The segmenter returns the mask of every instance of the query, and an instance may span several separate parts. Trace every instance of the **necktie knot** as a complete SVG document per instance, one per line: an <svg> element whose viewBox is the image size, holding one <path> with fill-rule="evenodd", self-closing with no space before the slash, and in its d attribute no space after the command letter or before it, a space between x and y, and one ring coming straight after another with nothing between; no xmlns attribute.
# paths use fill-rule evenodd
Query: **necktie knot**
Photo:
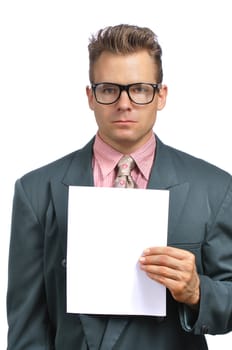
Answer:
<svg viewBox="0 0 232 350"><path fill-rule="evenodd" d="M126 175L126 176L130 175L131 171L134 167L135 166L135 162L134 162L133 158L127 155L125 156L123 156L118 163L117 168L118 166L118 175Z"/></svg>
<svg viewBox="0 0 232 350"><path fill-rule="evenodd" d="M126 155L121 158L117 165L118 171L115 181L115 183L114 187L129 188L131 188L136 187L134 182L131 176L131 170L135 167L135 163L133 159L133 158L128 155Z"/></svg>

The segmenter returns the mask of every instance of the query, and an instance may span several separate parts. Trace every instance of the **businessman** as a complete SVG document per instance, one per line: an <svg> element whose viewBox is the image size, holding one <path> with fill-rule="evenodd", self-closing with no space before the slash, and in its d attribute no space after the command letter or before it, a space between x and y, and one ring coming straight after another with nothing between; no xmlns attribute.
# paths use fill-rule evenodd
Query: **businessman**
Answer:
<svg viewBox="0 0 232 350"><path fill-rule="evenodd" d="M167 86L163 84L162 51L155 34L148 28L121 24L115 26L103 28L89 39L89 74L90 84L86 89L89 107L93 111L98 127L96 135L81 149L27 174L16 182L12 217L7 304L9 329L8 334L8 350L151 350L202 350L207 349L205 334L222 334L232 330L232 188L231 175L208 163L164 144L153 131L158 111L164 109L167 96ZM134 192L140 189L164 189L170 191L168 234L168 245L164 247L144 247L144 251L138 259L141 270L147 278L162 284L167 288L167 317L71 314L66 312L66 278L67 214L69 186L75 186L130 187ZM90 258L86 251L86 259Z"/></svg>

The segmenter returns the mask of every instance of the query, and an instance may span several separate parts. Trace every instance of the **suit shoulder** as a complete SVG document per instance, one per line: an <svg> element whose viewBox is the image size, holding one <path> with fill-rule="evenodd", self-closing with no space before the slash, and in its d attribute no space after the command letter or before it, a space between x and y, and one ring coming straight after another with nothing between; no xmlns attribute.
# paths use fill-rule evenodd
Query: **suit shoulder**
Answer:
<svg viewBox="0 0 232 350"><path fill-rule="evenodd" d="M174 163L175 167L178 171L180 176L183 174L187 175L191 179L203 179L208 182L212 181L214 182L218 182L222 181L229 182L231 181L231 174L217 166L203 159L199 158L170 146L166 146L169 153L170 153L173 164Z"/></svg>
<svg viewBox="0 0 232 350"><path fill-rule="evenodd" d="M15 198L17 198L17 194L21 193L20 196L22 195L26 197L33 209L35 213L40 213L47 207L50 196L50 189L51 181L56 179L61 182L74 157L78 154L79 150L77 150L43 166L33 170L27 173L17 180L15 184ZM38 214L38 218L43 216Z"/></svg>
<svg viewBox="0 0 232 350"><path fill-rule="evenodd" d="M78 153L78 150L53 161L29 172L25 174L20 178L21 182L26 183L40 178L45 180L46 178L48 179L55 176L56 177L63 173L77 153Z"/></svg>
<svg viewBox="0 0 232 350"><path fill-rule="evenodd" d="M88 155L92 153L92 149L94 140L94 136L88 143L81 148L58 159L54 161L36 169L29 172L21 177L20 181L23 183L27 183L32 181L36 181L38 182L39 180L44 182L48 181L52 178L61 179L65 174L71 163L74 159L78 158L79 160L84 158Z"/></svg>

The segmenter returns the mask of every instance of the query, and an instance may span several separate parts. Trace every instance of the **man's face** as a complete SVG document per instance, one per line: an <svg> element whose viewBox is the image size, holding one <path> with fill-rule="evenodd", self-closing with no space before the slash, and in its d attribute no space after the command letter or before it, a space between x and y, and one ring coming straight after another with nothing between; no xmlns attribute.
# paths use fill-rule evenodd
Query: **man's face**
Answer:
<svg viewBox="0 0 232 350"><path fill-rule="evenodd" d="M165 105L167 89L164 85L159 92L156 92L154 99L150 104L144 105L137 105L130 100L126 91L122 91L120 99L111 105L104 105L97 102L90 87L86 88L87 95L90 108L94 111L100 137L108 144L122 153L131 153L148 141L153 132L153 127L156 120L157 111L162 109ZM153 60L146 51L141 51L136 53L125 55L117 55L105 52L98 59L94 66L94 83L108 82L112 83L116 83L124 85L143 82L146 83L158 83L156 80L156 67Z"/></svg>

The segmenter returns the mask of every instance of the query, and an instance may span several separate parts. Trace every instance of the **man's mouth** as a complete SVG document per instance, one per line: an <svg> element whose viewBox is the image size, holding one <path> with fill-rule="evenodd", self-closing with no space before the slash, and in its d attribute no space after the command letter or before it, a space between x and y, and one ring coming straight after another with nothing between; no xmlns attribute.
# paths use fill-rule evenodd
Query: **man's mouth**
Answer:
<svg viewBox="0 0 232 350"><path fill-rule="evenodd" d="M132 123L136 123L136 121L132 120L117 120L112 122L115 124L115 123L118 124L125 124Z"/></svg>

